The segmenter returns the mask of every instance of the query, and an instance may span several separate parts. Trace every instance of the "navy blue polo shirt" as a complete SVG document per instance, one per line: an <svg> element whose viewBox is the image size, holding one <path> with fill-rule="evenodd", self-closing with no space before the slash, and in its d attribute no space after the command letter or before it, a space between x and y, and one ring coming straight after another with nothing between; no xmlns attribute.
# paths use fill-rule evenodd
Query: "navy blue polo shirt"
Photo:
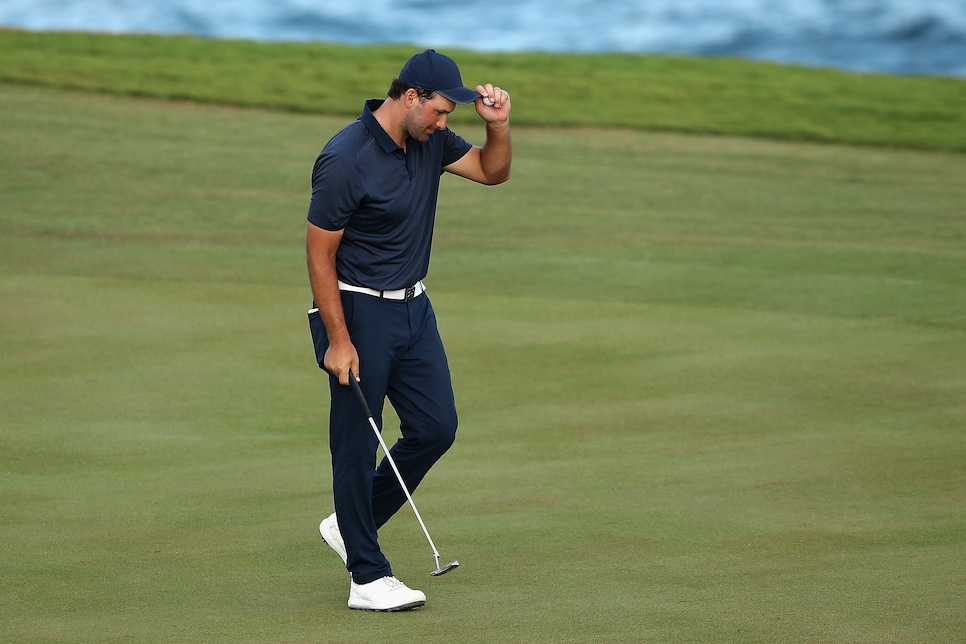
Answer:
<svg viewBox="0 0 966 644"><path fill-rule="evenodd" d="M308 215L308 222L329 231L344 230L336 261L339 279L350 284L382 290L405 288L424 278L428 271L440 178L444 167L457 161L471 149L472 145L448 129L435 131L424 144L410 139L405 153L383 129L372 113L383 101L369 100L358 120L344 128L327 143L316 160L312 177L313 190Z"/></svg>

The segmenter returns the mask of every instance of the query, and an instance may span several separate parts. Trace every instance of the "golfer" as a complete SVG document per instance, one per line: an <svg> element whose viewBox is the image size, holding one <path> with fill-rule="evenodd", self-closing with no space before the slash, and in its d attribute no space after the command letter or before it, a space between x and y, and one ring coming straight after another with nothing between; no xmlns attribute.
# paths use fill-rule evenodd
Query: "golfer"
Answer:
<svg viewBox="0 0 966 644"><path fill-rule="evenodd" d="M387 100L368 100L360 117L333 137L318 156L313 171L306 240L307 265L314 301L309 320L318 365L328 371L331 396L329 426L335 512L319 524L323 540L340 555L351 577L348 607L361 610L398 611L424 606L427 597L396 579L378 541L378 531L407 500L386 459L375 469L377 439L349 385L350 371L357 379L381 430L383 404L387 397L400 419L401 438L390 451L409 490L413 490L456 438L457 417L449 367L423 280L427 276L440 178L444 171L489 186L508 180L511 166L510 99L507 92L490 84L464 87L457 64L448 57L429 49L410 58L390 87ZM472 145L447 128L447 120L458 104L472 104L487 128L484 147Z"/></svg>

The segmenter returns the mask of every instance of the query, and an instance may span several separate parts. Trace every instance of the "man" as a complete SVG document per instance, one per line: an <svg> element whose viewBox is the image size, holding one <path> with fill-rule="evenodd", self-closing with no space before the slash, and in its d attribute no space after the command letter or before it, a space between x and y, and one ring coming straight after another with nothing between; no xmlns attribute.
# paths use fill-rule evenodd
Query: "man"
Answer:
<svg viewBox="0 0 966 644"><path fill-rule="evenodd" d="M359 119L331 138L315 163L306 239L307 265L315 304L309 318L318 365L328 371L331 397L329 437L332 459L335 512L320 524L321 537L339 554L351 576L348 606L353 609L391 611L423 607L426 595L397 581L378 543L377 531L407 501L386 459L374 470L377 440L349 386L350 372L356 378L379 425L387 396L399 416L402 437L390 450L408 489L413 490L456 438L457 417L449 369L433 311L422 280L427 275L440 177L444 171L490 186L508 180L511 167L510 100L507 92L490 84L464 87L456 62L432 49L411 57L391 85L386 101L368 100ZM458 104L472 104L486 125L486 142L482 148L470 144L447 128L447 120Z"/></svg>

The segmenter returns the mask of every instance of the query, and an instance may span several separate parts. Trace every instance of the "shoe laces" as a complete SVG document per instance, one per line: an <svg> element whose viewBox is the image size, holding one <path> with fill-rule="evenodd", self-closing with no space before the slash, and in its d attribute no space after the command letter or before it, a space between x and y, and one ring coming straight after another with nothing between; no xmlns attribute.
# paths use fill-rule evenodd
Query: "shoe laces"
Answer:
<svg viewBox="0 0 966 644"><path fill-rule="evenodd" d="M386 585L390 591L399 589L406 588L405 584L404 584L393 576L388 576L384 579Z"/></svg>

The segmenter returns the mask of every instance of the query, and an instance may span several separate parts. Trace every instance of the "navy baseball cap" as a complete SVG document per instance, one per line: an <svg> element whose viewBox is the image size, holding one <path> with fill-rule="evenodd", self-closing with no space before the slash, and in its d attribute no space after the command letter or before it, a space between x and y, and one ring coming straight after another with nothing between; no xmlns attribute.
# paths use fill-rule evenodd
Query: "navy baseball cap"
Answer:
<svg viewBox="0 0 966 644"><path fill-rule="evenodd" d="M457 64L450 58L431 49L429 49L410 58L399 74L398 80L411 86L426 90L433 91L458 104L469 104L480 98L480 94L474 90L464 86L461 77Z"/></svg>

